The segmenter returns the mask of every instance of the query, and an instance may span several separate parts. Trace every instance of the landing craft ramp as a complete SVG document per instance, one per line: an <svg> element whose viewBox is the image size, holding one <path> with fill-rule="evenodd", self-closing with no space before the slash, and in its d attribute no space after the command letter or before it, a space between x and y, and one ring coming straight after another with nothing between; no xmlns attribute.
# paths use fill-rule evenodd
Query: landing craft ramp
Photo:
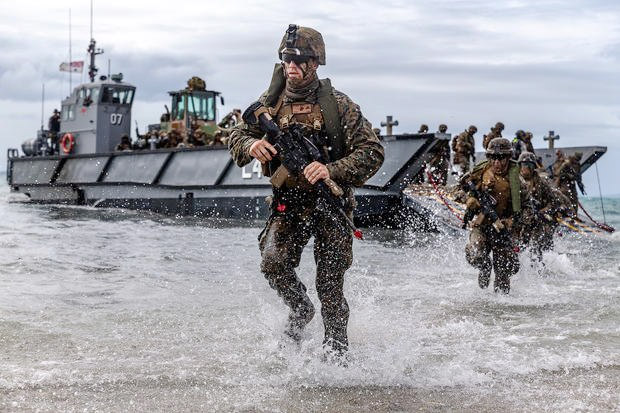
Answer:
<svg viewBox="0 0 620 413"><path fill-rule="evenodd" d="M243 168L237 167L232 161L225 147L201 147L197 148L184 148L60 156L16 157L14 152L9 153L7 179L12 191L27 195L31 202L44 203L58 203L151 210L158 213L228 218L253 219L266 217L270 213L264 198L272 193L268 178L262 176L259 163L255 161ZM403 191L428 160L435 145L442 140L450 140L450 134L431 133L384 136L385 161L380 170L361 188L355 190L357 205L354 212L356 223L366 226L378 225L392 227L413 219L422 225L426 220L424 211L412 206Z"/></svg>

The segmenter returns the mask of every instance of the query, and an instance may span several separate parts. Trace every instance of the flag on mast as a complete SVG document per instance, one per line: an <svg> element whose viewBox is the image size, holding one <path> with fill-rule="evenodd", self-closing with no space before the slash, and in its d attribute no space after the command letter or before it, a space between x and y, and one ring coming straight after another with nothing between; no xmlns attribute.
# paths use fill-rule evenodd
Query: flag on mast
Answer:
<svg viewBox="0 0 620 413"><path fill-rule="evenodd" d="M76 72L83 73L84 61L73 61L71 62L64 62L60 64L59 69L60 71L69 72Z"/></svg>

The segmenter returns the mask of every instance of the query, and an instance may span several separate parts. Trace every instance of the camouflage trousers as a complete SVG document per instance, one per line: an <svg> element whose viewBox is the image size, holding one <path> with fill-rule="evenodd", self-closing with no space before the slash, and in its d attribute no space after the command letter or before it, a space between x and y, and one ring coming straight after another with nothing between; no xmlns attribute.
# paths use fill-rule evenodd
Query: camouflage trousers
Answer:
<svg viewBox="0 0 620 413"><path fill-rule="evenodd" d="M519 271L519 261L517 253L515 253L511 246L502 245L494 229L490 226L474 227L470 234L468 243L465 249L466 258L470 265L480 270L478 281L481 288L488 287L492 270L495 272L494 286L494 290L508 293L510 289L510 277Z"/></svg>
<svg viewBox="0 0 620 413"><path fill-rule="evenodd" d="M461 176L470 171L470 163L469 154L464 154L456 152L453 158L453 166L456 170L457 176Z"/></svg>
<svg viewBox="0 0 620 413"><path fill-rule="evenodd" d="M288 213L274 213L268 221L265 229L258 240L262 258L261 269L270 286L276 291L290 309L287 334L297 340L301 331L314 315L314 308L306 292L306 287L298 277L295 270L299 265L302 252L311 237L314 237L314 257L316 264L316 288L321 305L321 311L325 332L324 343L337 350L345 350L348 345L347 326L349 315L349 308L343 292L344 275L352 262L352 236L341 217L315 208L305 216Z"/></svg>
<svg viewBox="0 0 620 413"><path fill-rule="evenodd" d="M554 242L553 241L553 237L555 230L555 225L542 220L537 221L537 225L525 232L523 240L537 259L538 261L542 261L543 252L553 249Z"/></svg>

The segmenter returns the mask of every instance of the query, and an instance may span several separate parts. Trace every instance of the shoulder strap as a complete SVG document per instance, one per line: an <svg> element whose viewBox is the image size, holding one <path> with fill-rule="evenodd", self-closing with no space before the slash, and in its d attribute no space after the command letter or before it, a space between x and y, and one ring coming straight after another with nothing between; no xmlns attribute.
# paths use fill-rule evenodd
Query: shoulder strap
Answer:
<svg viewBox="0 0 620 413"><path fill-rule="evenodd" d="M319 80L319 86L317 98L322 111L323 121L324 119L327 134L332 148L330 154L332 159L339 159L343 156L344 138L340 124L340 119L337 102L334 95L334 91L329 78Z"/></svg>
<svg viewBox="0 0 620 413"><path fill-rule="evenodd" d="M521 211L521 192L520 175L519 168L517 163L511 160L510 162L509 177L509 181L511 190L512 206L513 212L517 213Z"/></svg>

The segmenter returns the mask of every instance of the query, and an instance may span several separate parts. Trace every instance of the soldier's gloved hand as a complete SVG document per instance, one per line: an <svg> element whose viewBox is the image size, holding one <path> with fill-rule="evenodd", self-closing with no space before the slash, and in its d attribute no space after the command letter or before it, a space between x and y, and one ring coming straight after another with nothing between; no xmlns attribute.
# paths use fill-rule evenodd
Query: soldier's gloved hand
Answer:
<svg viewBox="0 0 620 413"><path fill-rule="evenodd" d="M317 161L314 161L304 168L304 175L309 182L313 185L320 180L329 179L330 177L329 171L325 165Z"/></svg>
<svg viewBox="0 0 620 413"><path fill-rule="evenodd" d="M277 150L270 143L263 139L254 142L250 147L249 154L253 157L259 160L263 164L273 159L273 156L277 155Z"/></svg>

